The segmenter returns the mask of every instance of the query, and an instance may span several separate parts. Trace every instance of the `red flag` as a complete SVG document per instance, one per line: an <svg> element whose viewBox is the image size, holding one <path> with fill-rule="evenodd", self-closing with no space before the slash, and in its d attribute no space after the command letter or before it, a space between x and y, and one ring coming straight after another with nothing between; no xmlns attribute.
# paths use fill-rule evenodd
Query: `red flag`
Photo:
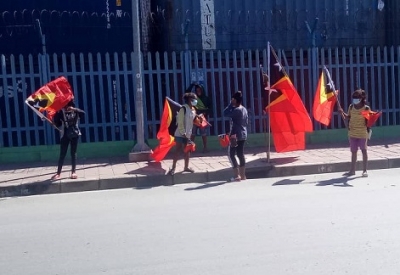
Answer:
<svg viewBox="0 0 400 275"><path fill-rule="evenodd" d="M381 115L382 113L382 111L376 112L369 110L364 110L363 112L362 110L362 115L366 118L367 122L367 127L371 128L376 122Z"/></svg>
<svg viewBox="0 0 400 275"><path fill-rule="evenodd" d="M285 152L305 149L305 132L312 132L313 128L310 117L296 89L293 85L288 76L284 76L276 83L271 88L271 101L270 105L266 107L266 111L269 112L271 121L271 127L275 148L277 152Z"/></svg>
<svg viewBox="0 0 400 275"><path fill-rule="evenodd" d="M161 119L160 128L157 134L157 139L159 140L159 144L153 151L151 155L153 159L157 162L163 160L169 151L175 144L175 140L173 136L174 132L176 128L175 118L178 111L181 107L181 105L167 97L165 100L164 107Z"/></svg>
<svg viewBox="0 0 400 275"><path fill-rule="evenodd" d="M314 119L322 124L327 126L330 124L331 118L336 101L335 95L333 90L327 85L324 72L322 72L320 77L315 96L314 100L313 109L313 113Z"/></svg>
<svg viewBox="0 0 400 275"><path fill-rule="evenodd" d="M47 117L51 120L55 113L65 107L67 103L74 99L74 96L70 85L65 77L60 77L55 80L45 85L38 90L26 99L26 103L30 105L36 109L40 112L47 112Z"/></svg>
<svg viewBox="0 0 400 275"><path fill-rule="evenodd" d="M204 115L205 114L201 114L197 116L196 116L194 120L194 125L195 125L200 128L203 129L209 126L212 126L206 119Z"/></svg>

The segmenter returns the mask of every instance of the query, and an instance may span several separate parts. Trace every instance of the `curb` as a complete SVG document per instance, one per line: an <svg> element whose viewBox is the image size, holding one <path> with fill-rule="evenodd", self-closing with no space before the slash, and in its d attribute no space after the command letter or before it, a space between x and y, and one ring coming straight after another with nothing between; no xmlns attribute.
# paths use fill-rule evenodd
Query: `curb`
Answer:
<svg viewBox="0 0 400 275"><path fill-rule="evenodd" d="M192 174L188 173L178 173L173 176L158 175L152 176L124 175L118 177L83 179L74 180L66 179L61 181L55 182L48 181L44 182L35 182L28 184L0 187L0 198L9 197L40 195L50 194L95 191L127 188L142 189L163 186L169 186L177 184L194 183L224 182L233 175L230 169L225 169L220 171L209 171L196 173ZM315 163L283 166L268 164L258 167L251 167L247 169L246 174L248 179L254 179L278 177L284 177L317 174L340 172L345 172L349 170L350 162L338 162L336 163ZM368 161L369 170L374 170L396 168L400 168L400 158L395 158L373 159ZM362 165L361 161L357 162L357 170L361 170Z"/></svg>

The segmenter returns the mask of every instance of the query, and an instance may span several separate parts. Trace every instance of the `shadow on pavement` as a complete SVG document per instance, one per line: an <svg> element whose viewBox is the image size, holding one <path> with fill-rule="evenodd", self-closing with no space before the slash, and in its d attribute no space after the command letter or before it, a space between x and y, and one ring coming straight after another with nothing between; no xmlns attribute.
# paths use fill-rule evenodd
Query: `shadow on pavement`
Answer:
<svg viewBox="0 0 400 275"><path fill-rule="evenodd" d="M304 181L304 179L294 180L288 179L284 179L279 181L278 181L273 184L272 186L289 185L295 185L299 184Z"/></svg>
<svg viewBox="0 0 400 275"><path fill-rule="evenodd" d="M184 189L186 191L191 191L200 190L204 189L211 188L223 185L229 182L225 181L221 181L219 182L209 183L203 184L199 186L195 187L192 187Z"/></svg>
<svg viewBox="0 0 400 275"><path fill-rule="evenodd" d="M33 175L24 177L17 178L13 178L9 180L5 180L0 183L5 183L22 180L31 179L39 177L37 174ZM85 170L89 168L95 168L104 167L108 165L109 164L101 164L103 165L98 165L87 167L77 168L76 170L78 171ZM52 172L41 174L40 173L40 177L45 176L49 176L49 178L50 179L42 181L45 182L50 181L51 176L53 176L56 172L56 168L57 170L56 166L53 172ZM70 173L70 170L64 169L66 170L62 171L62 175L65 174ZM67 176L65 176L60 179L70 178ZM34 166L30 168L36 167L36 166ZM40 166L37 166L38 169ZM54 166L53 164L52 166Z"/></svg>
<svg viewBox="0 0 400 275"><path fill-rule="evenodd" d="M300 157L282 157L278 158L272 158L270 159L270 163L273 165L281 165L288 164L296 162L299 158ZM264 158L260 160L264 163L267 163L267 159L265 158Z"/></svg>
<svg viewBox="0 0 400 275"><path fill-rule="evenodd" d="M160 175L166 174L166 170L162 168L162 164L159 162L149 162L148 161L147 166L139 168L139 169L134 170L124 173L130 175L134 174L151 175L155 174Z"/></svg>
<svg viewBox="0 0 400 275"><path fill-rule="evenodd" d="M330 179L328 180L320 181L315 185L318 186L329 186L346 187L352 187L354 186L348 183L348 182L360 177L354 177L350 178L345 176L341 176L343 177Z"/></svg>

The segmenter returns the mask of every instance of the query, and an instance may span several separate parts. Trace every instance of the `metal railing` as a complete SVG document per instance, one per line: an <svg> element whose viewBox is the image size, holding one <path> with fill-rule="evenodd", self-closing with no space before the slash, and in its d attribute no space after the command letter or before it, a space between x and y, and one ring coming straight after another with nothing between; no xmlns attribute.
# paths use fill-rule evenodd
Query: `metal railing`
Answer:
<svg viewBox="0 0 400 275"><path fill-rule="evenodd" d="M135 139L135 78L133 74L132 54L116 53L112 54L84 54L58 55L0 56L1 65L0 86L0 147L51 145L58 142L57 134L52 128L45 124L24 104L24 100L32 93L48 81L62 75L68 78L74 90L77 105L86 111L86 118L81 122L83 142L119 141ZM179 102L189 82L201 82L213 103L213 110L210 120L212 126L211 135L221 134L227 131L228 121L222 117L222 112L234 91L241 90L244 95L244 105L249 109L251 116L250 131L254 133L265 131L264 98L259 65L267 66L267 50L254 51L211 51L195 52L149 53L143 56L143 80L145 127L145 138L155 138L159 127L164 97L168 96ZM358 87L365 89L372 109L383 110L383 114L377 125L398 125L400 120L400 47L392 48L356 48L312 49L285 51L278 51L279 57L305 104L307 110L311 110L316 87L323 65L327 66L340 93L340 101L343 106L349 106L351 94ZM344 128L340 117L335 113L329 128ZM315 123L315 129L326 129L319 124ZM185 67L185 57L189 59L186 63L191 66Z"/></svg>

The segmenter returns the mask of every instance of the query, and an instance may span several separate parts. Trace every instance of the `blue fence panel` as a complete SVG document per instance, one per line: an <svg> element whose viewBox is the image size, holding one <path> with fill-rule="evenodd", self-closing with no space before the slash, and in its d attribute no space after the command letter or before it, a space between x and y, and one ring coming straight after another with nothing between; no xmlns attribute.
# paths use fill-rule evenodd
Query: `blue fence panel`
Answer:
<svg viewBox="0 0 400 275"><path fill-rule="evenodd" d="M133 55L124 53L102 54L79 54L13 56L0 56L1 65L0 88L0 147L47 145L58 143L58 133L48 124L43 122L24 103L26 98L45 83L62 75L68 78L74 90L77 105L87 112L81 123L83 142L94 142L132 140L136 138L135 107L136 78L133 74ZM253 51L217 51L157 53L149 53L143 56L145 131L145 138L155 138L158 131L165 95L181 103L182 96L190 81L199 82L203 84L213 103L213 111L209 121L212 123L211 134L215 135L227 132L229 128L229 122L222 114L232 95L237 89L244 93L244 102L250 113L250 132L261 133L267 131L266 116L263 111L265 106L260 67L260 63L265 71L268 64L266 49ZM383 110L382 118L378 121L377 125L397 125L400 120L400 47L382 48L352 48L304 49L288 51L277 51L279 59L284 66L311 116L312 105L317 82L324 65L328 67L338 90L341 105L346 110L350 102L352 92L359 87L367 91L369 103L374 110ZM343 128L344 124L339 114L335 110L330 127L322 126L315 122L315 129ZM272 63L271 71L276 70ZM186 69L185 63L191 67Z"/></svg>
<svg viewBox="0 0 400 275"><path fill-rule="evenodd" d="M13 147L37 145L42 145L50 143L46 134L46 126L32 111L25 103L26 98L34 91L41 86L41 75L39 67L37 65L41 57L38 55L36 61L32 55L26 57L20 56L17 58L12 55L8 57L1 55L0 60L1 64L0 89L0 147Z"/></svg>

